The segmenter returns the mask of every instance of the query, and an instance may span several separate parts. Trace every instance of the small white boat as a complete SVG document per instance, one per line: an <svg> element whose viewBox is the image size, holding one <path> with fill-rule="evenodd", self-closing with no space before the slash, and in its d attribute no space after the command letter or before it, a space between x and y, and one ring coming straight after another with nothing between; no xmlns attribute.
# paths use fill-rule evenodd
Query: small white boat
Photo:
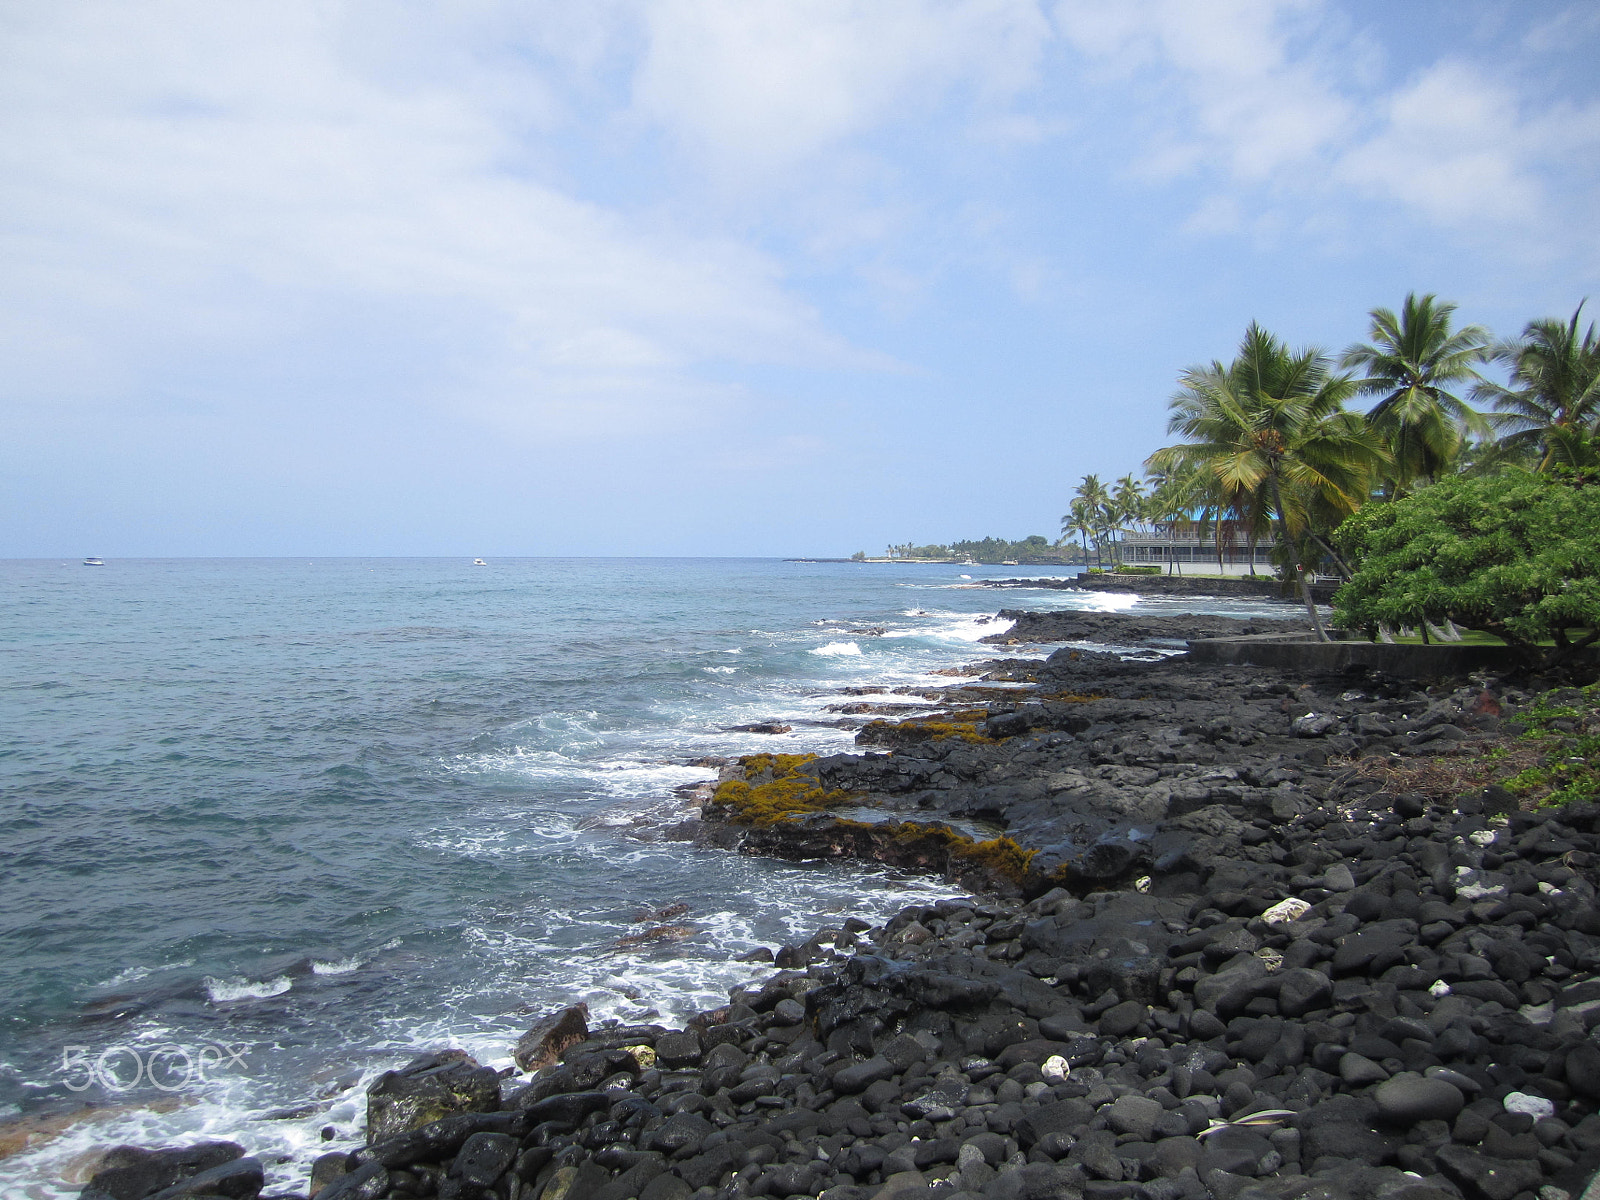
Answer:
<svg viewBox="0 0 1600 1200"><path fill-rule="evenodd" d="M488 565L485 559L479 558L475 558L472 565L484 566Z"/></svg>
<svg viewBox="0 0 1600 1200"><path fill-rule="evenodd" d="M86 557L83 561L83 565L90 566L104 566L105 564L103 559L96 557Z"/></svg>

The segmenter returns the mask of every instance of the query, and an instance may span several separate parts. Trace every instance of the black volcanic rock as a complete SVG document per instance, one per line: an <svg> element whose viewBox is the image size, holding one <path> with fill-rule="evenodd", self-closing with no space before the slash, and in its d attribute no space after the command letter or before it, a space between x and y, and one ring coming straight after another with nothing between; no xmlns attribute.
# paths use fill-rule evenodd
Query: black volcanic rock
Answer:
<svg viewBox="0 0 1600 1200"><path fill-rule="evenodd" d="M368 1089L368 1142L374 1143L458 1113L495 1111L500 1108L500 1083L496 1071L482 1067L463 1051L452 1050L418 1057L400 1069L383 1073Z"/></svg>
<svg viewBox="0 0 1600 1200"><path fill-rule="evenodd" d="M151 1150L133 1146L120 1146L107 1151L85 1190L85 1196L102 1195L117 1200L138 1200L243 1157L245 1149L237 1143L220 1141L156 1150Z"/></svg>
<svg viewBox="0 0 1600 1200"><path fill-rule="evenodd" d="M987 726L1006 740L951 733L884 755L834 755L805 765L821 787L852 793L851 806L754 831L730 824L744 850L815 858L842 852L995 880L995 888L909 906L880 926L849 918L788 944L784 968L742 986L679 1033L652 1026L595 1028L507 1096L505 1113L457 1114L318 1167L329 1196L519 1195L536 1200L728 1200L762 1196L852 1200L1038 1200L1057 1195L1129 1200L1392 1197L1396 1200L1515 1200L1547 1184L1579 1196L1600 1163L1600 808L1520 810L1479 790L1453 797L1434 783L1493 735L1467 720L1483 685L1424 688L1367 674L1297 679L1261 669L1066 658L1086 686L1046 690L1063 676L1046 666L1036 691L990 702ZM1094 880L1071 868L1096 847L1131 847L1127 862ZM1331 715L1347 733L1296 738L1292 723L1309 711ZM1407 735L1446 727L1470 732L1468 741Z"/></svg>
<svg viewBox="0 0 1600 1200"><path fill-rule="evenodd" d="M1124 646L1156 644L1177 645L1189 639L1276 633L1301 634L1310 631L1305 618L1234 618L1204 615L1154 616L1065 611L1004 610L999 612L1000 619L1014 622L1008 630L979 639L986 644L1069 641L1085 641Z"/></svg>

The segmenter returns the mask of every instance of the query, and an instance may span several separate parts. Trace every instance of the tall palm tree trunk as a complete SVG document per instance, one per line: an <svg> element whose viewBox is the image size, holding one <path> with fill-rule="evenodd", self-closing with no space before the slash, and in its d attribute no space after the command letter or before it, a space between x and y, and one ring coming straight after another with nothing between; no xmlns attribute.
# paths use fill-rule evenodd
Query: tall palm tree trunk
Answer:
<svg viewBox="0 0 1600 1200"><path fill-rule="evenodd" d="M1304 567L1296 561L1295 566L1298 585L1318 642L1326 642L1330 640L1326 634L1305 576ZM1280 543L1286 551L1292 553L1292 548L1288 533L1277 472L1273 471L1268 477L1270 482Z"/></svg>

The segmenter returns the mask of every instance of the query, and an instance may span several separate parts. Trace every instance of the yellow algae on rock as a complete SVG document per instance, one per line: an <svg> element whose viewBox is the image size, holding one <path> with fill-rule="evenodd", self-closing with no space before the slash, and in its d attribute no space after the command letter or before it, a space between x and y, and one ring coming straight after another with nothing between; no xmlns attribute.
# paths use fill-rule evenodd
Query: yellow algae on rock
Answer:
<svg viewBox="0 0 1600 1200"><path fill-rule="evenodd" d="M822 788L815 776L803 772L801 768L815 760L815 754L795 755L757 754L740 759L745 778L725 780L718 785L708 806L710 813L732 823L762 827L789 820L801 815L825 811L849 803L858 798L858 793Z"/></svg>
<svg viewBox="0 0 1600 1200"><path fill-rule="evenodd" d="M894 722L883 720L870 721L857 735L858 744L902 745L953 738L973 744L995 744L999 739L989 737L978 732L978 725L989 718L988 710L977 709L952 712Z"/></svg>
<svg viewBox="0 0 1600 1200"><path fill-rule="evenodd" d="M1020 885L1027 876L1029 864L1037 851L1024 849L1011 838L1003 837L981 842L941 825L903 822L893 826L893 837L900 842L936 842L945 850L952 866L964 862L974 864Z"/></svg>

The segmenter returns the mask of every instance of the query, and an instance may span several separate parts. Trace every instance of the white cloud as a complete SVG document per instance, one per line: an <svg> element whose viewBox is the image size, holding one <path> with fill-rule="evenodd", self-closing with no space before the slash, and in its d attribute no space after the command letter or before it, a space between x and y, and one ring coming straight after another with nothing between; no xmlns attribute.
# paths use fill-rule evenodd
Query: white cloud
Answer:
<svg viewBox="0 0 1600 1200"><path fill-rule="evenodd" d="M705 419L751 401L727 365L892 366L834 333L805 292L817 273L846 272L896 319L939 299L941 285L986 271L1028 296L1057 285L1074 250L1034 233L1054 187L1083 205L1136 208L1135 192L1193 191L1186 228L1193 236L1274 239L1356 223L1354 200L1390 206L1431 228L1545 239L1593 199L1600 109L1533 105L1519 75L1464 59L1376 69L1367 40L1329 0L742 0L485 0L403 10L377 0L285 0L278 4L18 0L0 12L7 70L0 78L1 377L20 404L149 393L221 403L258 364L305 358L301 376L334 391L346 373L397 363L383 383L523 430L642 430ZM1040 165L1073 149L1075 178L1055 178ZM1109 200L1096 175L1133 185ZM593 148L577 169L563 142Z"/></svg>
<svg viewBox="0 0 1600 1200"><path fill-rule="evenodd" d="M1414 47L1391 45L1386 66L1369 32L1350 26L1343 10L1321 0L1132 0L1110 7L1090 0L1061 0L1055 18L1101 92L1115 92L1129 108L1123 124L1136 133L1126 151L1129 174L1153 182L1199 181L1200 195L1186 229L1205 235L1280 227L1329 230L1342 220L1356 225L1349 194L1394 206L1416 223L1531 255L1565 228L1585 225L1582 209L1596 200L1595 147L1600 144L1600 106L1535 100L1529 90L1538 77L1526 69L1443 58L1402 72L1397 65L1414 58ZM1591 17L1573 8L1527 35L1525 49L1548 45L1552 29L1593 31ZM1568 199L1558 203L1551 190L1558 182Z"/></svg>
<svg viewBox="0 0 1600 1200"><path fill-rule="evenodd" d="M1434 65L1409 85L1386 98L1382 106L1383 123L1373 137L1352 147L1340 162L1340 177L1372 194L1400 199L1435 220L1454 225L1477 221L1505 224L1534 219L1542 206L1541 190L1526 161L1538 153L1518 118L1513 94L1458 62Z"/></svg>
<svg viewBox="0 0 1600 1200"><path fill-rule="evenodd" d="M1204 235L1224 235L1237 233L1246 225L1238 198L1230 195L1215 194L1204 198L1185 223L1185 228L1191 232Z"/></svg>
<svg viewBox="0 0 1600 1200"><path fill-rule="evenodd" d="M749 3L744 0L656 0L641 9L650 42L634 88L638 111L702 153L716 174L740 186L788 178L793 169L851 138L901 120L923 120L956 88L965 86L990 104L1001 105L1032 82L1050 28L1033 0L813 0L807 3Z"/></svg>
<svg viewBox="0 0 1600 1200"><path fill-rule="evenodd" d="M1065 37L1109 79L1161 112L1159 141L1140 169L1157 177L1187 172L1220 159L1234 179L1259 183L1314 157L1349 126L1352 106L1333 88L1331 63L1293 54L1290 35L1295 21L1309 16L1317 6L1306 0L1150 0L1107 6L1091 0L1064 0L1054 12Z"/></svg>
<svg viewBox="0 0 1600 1200"><path fill-rule="evenodd" d="M494 88L439 76L491 69L485 63L436 61L423 81L367 71L347 49L368 31L342 23L339 8L301 2L254 7L171 0L137 7L113 3L13 5L6 26L10 66L0 86L0 196L8 267L6 374L58 395L108 395L132 387L139 372L170 373L209 355L292 354L331 317L359 322L370 356L404 352L420 331L448 329L452 352L471 358L439 392L475 395L482 408L522 413L524 425L559 410L563 427L581 425L585 407L627 421L647 420L658 401L676 420L699 392L712 405L724 403L728 389L696 382L695 366L706 361L860 364L864 361L788 291L775 261L731 239L658 228L584 201L530 175L521 144L503 122ZM534 93L521 75L532 68L518 62L506 88ZM370 60L377 40L402 40L391 26L361 44ZM195 383L225 393L234 379Z"/></svg>
<svg viewBox="0 0 1600 1200"><path fill-rule="evenodd" d="M1383 101L1381 126L1371 138L1352 147L1339 164L1339 177L1373 194L1400 200L1434 221L1453 227L1491 226L1532 231L1556 217L1544 180L1565 161L1589 161L1600 142L1600 105L1524 115L1514 90L1467 64L1453 61L1436 64Z"/></svg>
<svg viewBox="0 0 1600 1200"><path fill-rule="evenodd" d="M1543 19L1535 19L1527 24L1521 38L1522 48L1537 53L1559 52L1593 39L1600 33L1600 12L1592 4L1574 3L1553 12L1536 14ZM1517 18L1524 21L1533 13L1517 12Z"/></svg>

